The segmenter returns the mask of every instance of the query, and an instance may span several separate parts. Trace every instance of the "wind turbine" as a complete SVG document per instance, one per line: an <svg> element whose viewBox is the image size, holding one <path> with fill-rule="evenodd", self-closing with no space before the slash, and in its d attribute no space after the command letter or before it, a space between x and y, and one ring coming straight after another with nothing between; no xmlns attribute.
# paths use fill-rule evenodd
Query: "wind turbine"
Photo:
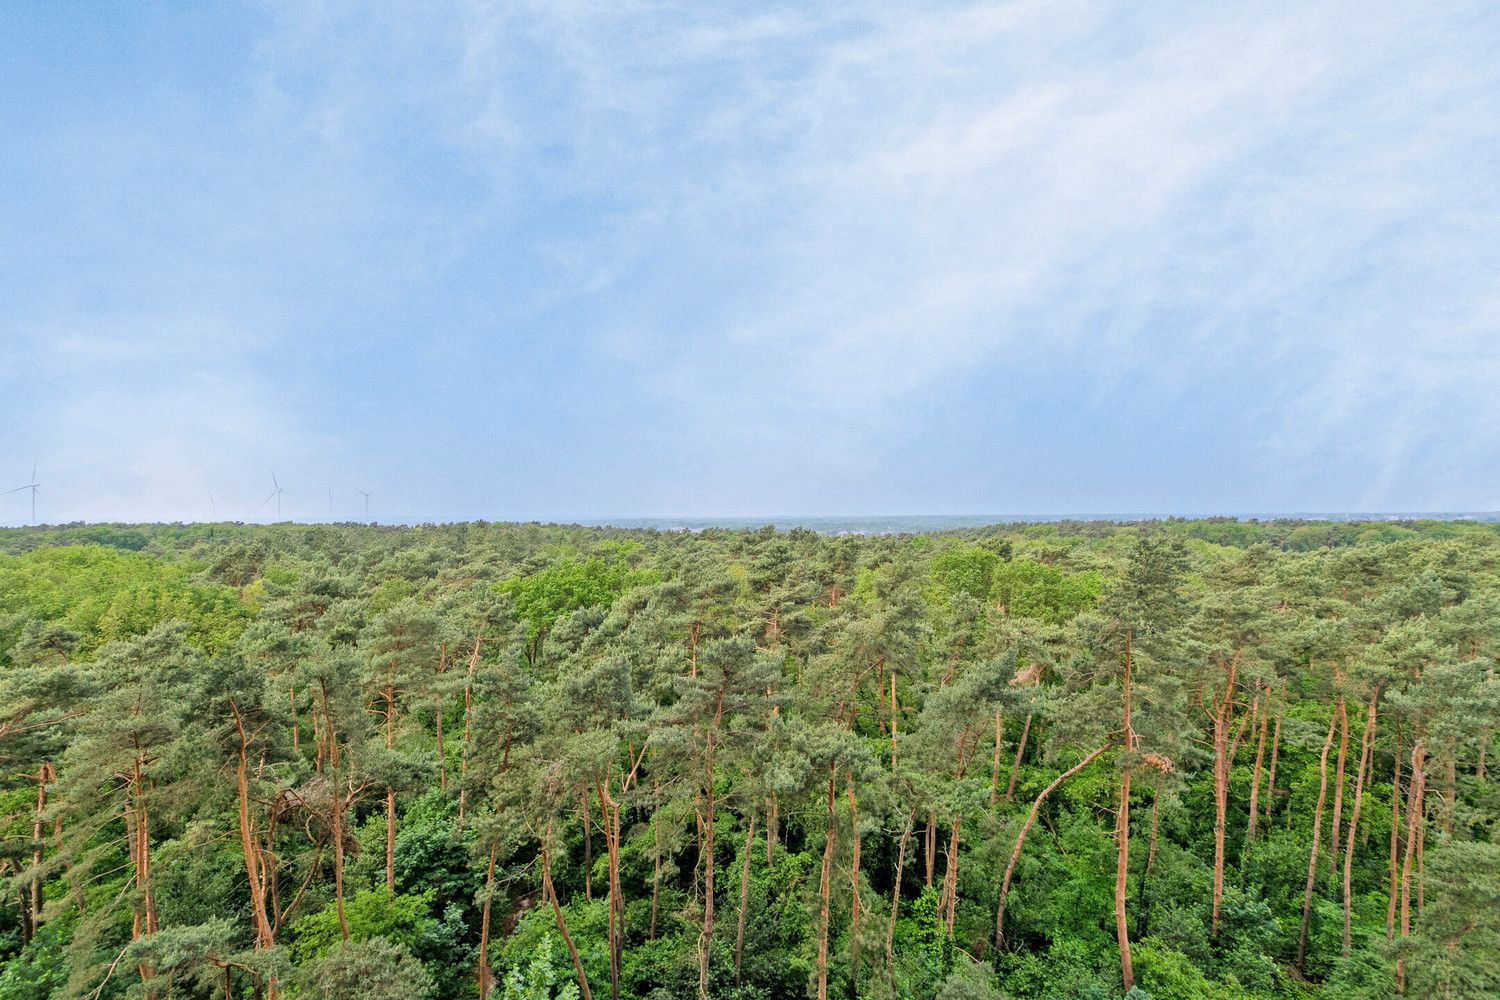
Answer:
<svg viewBox="0 0 1500 1000"><path fill-rule="evenodd" d="M330 486L328 494L330 524L332 523L334 518L334 509L333 492Z"/></svg>
<svg viewBox="0 0 1500 1000"><path fill-rule="evenodd" d="M365 505L366 523L370 523L370 497L374 491L372 490L358 490L364 496Z"/></svg>
<svg viewBox="0 0 1500 1000"><path fill-rule="evenodd" d="M211 505L211 510L214 520L217 521L217 515L216 500L212 491L209 491L209 497Z"/></svg>
<svg viewBox="0 0 1500 1000"><path fill-rule="evenodd" d="M29 483L17 487L0 494L5 495L27 489L31 490L31 524L36 524L36 502L37 492L40 484L37 480L37 464L34 458L33 472Z"/></svg>
<svg viewBox="0 0 1500 1000"><path fill-rule="evenodd" d="M281 521L281 496L290 492L280 487L279 482L276 478L273 471L272 476L275 488L262 504L263 507L274 498L277 504L277 520Z"/></svg>

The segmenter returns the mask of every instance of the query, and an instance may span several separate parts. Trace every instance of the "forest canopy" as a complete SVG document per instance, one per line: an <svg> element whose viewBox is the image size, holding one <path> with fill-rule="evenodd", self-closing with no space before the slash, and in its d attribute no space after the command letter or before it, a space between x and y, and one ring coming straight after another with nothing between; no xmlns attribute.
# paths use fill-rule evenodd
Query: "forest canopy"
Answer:
<svg viewBox="0 0 1500 1000"><path fill-rule="evenodd" d="M1214 519L1005 525L924 535L827 536L800 529L669 532L535 524L367 525L90 525L0 530L0 998L557 998L1215 1000L1500 996L1500 795L1489 775L1500 717L1500 526L1465 522L1320 522Z"/></svg>

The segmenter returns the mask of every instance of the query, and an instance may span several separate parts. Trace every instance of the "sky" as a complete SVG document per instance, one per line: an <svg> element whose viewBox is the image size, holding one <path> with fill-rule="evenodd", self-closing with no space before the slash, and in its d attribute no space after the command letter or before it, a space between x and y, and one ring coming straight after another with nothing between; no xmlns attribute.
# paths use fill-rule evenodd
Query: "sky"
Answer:
<svg viewBox="0 0 1500 1000"><path fill-rule="evenodd" d="M7 4L0 11L0 486L22 485L37 462L39 521L272 519L274 473L288 519L362 518L411 520L956 513L1033 514L1500 510L1500 7L1492 3L1000 3L326 2ZM0 497L0 524L30 519L26 490Z"/></svg>

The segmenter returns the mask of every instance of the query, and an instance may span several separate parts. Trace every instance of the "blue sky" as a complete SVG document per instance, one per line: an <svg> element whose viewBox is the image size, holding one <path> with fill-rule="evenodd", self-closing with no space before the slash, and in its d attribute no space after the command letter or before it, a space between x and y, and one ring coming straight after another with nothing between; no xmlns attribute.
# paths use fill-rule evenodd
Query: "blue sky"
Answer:
<svg viewBox="0 0 1500 1000"><path fill-rule="evenodd" d="M42 519L197 519L266 517L272 470L287 487L286 516L356 516L370 487L374 515L415 519L704 515L1500 509L1500 29L1494 4L906 3L562 3L4 4L0 25L0 489L22 482L38 456ZM29 517L25 493L0 498L0 523Z"/></svg>

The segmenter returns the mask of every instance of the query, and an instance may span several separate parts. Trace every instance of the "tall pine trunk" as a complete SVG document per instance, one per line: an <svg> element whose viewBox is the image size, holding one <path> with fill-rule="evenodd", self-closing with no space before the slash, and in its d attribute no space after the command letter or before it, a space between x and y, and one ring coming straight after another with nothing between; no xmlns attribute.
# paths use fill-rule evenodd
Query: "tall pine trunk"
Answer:
<svg viewBox="0 0 1500 1000"><path fill-rule="evenodd" d="M1120 955L1124 992L1128 993L1134 988L1134 980L1126 910L1126 894L1129 859L1129 807L1131 772L1128 762L1122 770L1120 785L1120 795L1115 834L1117 842L1116 877L1114 897L1114 912L1117 941ZM1135 751L1135 739L1131 722L1131 699L1132 635L1128 627L1125 633L1125 652L1122 684L1123 730L1124 747L1127 755Z"/></svg>
<svg viewBox="0 0 1500 1000"><path fill-rule="evenodd" d="M1411 928L1410 905L1410 892L1414 857L1418 852L1423 816L1425 784L1425 747L1421 737L1417 737L1414 743L1411 764L1411 773L1407 803L1406 840L1400 887L1400 936L1403 941L1410 935ZM1404 992L1405 980L1404 959L1398 958L1396 969L1398 991Z"/></svg>
<svg viewBox="0 0 1500 1000"><path fill-rule="evenodd" d="M1339 721L1340 737L1336 764L1330 842L1330 872L1336 875L1338 870L1338 846L1340 842L1340 836L1347 750L1349 739L1349 727L1346 700L1342 693L1338 695L1336 709Z"/></svg>
<svg viewBox="0 0 1500 1000"><path fill-rule="evenodd" d="M1329 729L1319 762L1320 786L1315 808L1309 863L1305 886L1296 962L1297 969L1305 975L1306 967L1305 958L1310 919L1312 898L1315 884L1320 843L1322 818L1328 787L1328 757L1332 747L1334 733L1338 723L1338 711L1330 719Z"/></svg>
<svg viewBox="0 0 1500 1000"><path fill-rule="evenodd" d="M1361 810L1365 782L1372 762L1379 687L1372 694L1368 709L1365 728L1362 738L1360 758L1356 776L1353 805L1347 832L1343 863L1343 951L1346 958L1351 952L1352 890L1352 867L1355 843Z"/></svg>
<svg viewBox="0 0 1500 1000"><path fill-rule="evenodd" d="M1259 812L1259 797L1268 726L1270 693L1269 688L1263 687L1258 705L1259 721L1257 747L1250 792L1248 813L1247 844L1254 841L1256 835Z"/></svg>
<svg viewBox="0 0 1500 1000"><path fill-rule="evenodd" d="M832 765L828 781L827 798L827 824L820 879L819 891L820 907L819 912L816 969L816 1000L827 1000L827 974L830 915L831 877L837 830L835 809L837 765Z"/></svg>
<svg viewBox="0 0 1500 1000"><path fill-rule="evenodd" d="M756 815L752 809L748 821L743 853L739 907L737 918L735 952L735 976L736 986L740 985L742 967L744 936L747 915L751 852L754 845Z"/></svg>

